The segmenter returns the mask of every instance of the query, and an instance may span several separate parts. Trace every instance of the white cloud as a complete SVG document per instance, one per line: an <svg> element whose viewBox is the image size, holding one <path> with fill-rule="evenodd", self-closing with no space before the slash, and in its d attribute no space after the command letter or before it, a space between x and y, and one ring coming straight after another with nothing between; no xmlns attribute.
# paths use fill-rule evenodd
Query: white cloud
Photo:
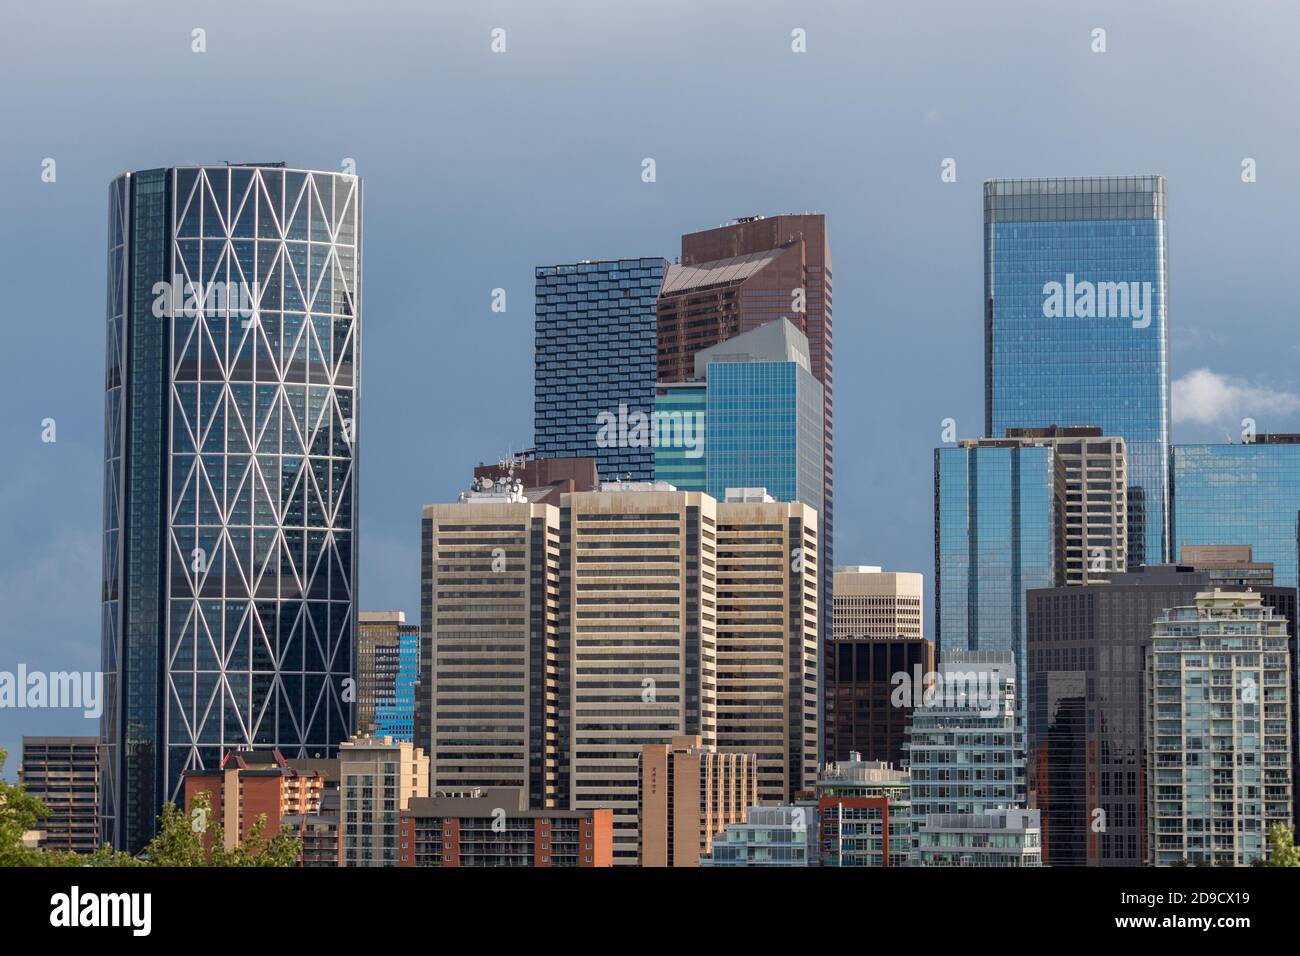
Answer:
<svg viewBox="0 0 1300 956"><path fill-rule="evenodd" d="M1260 418L1266 415L1286 415L1300 411L1300 398L1290 392L1248 385L1241 381L1201 368L1190 372L1172 384L1172 413L1174 422L1208 425L1230 423L1237 425L1243 417Z"/></svg>

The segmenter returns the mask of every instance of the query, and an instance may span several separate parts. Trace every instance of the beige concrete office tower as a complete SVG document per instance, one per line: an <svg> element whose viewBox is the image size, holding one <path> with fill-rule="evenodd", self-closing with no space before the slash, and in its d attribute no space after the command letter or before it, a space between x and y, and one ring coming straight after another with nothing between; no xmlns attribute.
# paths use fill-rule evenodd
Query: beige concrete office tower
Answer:
<svg viewBox="0 0 1300 956"><path fill-rule="evenodd" d="M559 750L568 757L570 810L610 807L614 810L614 865L636 865L639 854L637 811L640 751L646 743L665 743L680 735L700 736L704 746L716 746L715 551L715 499L700 492L678 492L665 483L608 482L597 492L570 493L562 497L560 636L568 658L561 666L561 681L569 690L569 714L560 721L570 734Z"/></svg>
<svg viewBox="0 0 1300 956"><path fill-rule="evenodd" d="M1194 605L1169 609L1154 622L1146 669L1146 781L1148 861L1151 865L1195 864L1245 866L1267 856L1269 830L1276 822L1290 826L1292 809L1291 723L1293 719L1291 669L1286 619L1264 604L1258 591L1217 589L1196 594Z"/></svg>
<svg viewBox="0 0 1300 956"><path fill-rule="evenodd" d="M1008 428L1006 437L1040 440L1050 443L1065 467L1065 491L1064 553L1062 558L1063 584L1069 586L1106 582L1109 574L1126 570L1128 551L1128 479L1126 446L1123 437L1104 435L1101 429L1093 426L1053 426L1045 428Z"/></svg>
<svg viewBox="0 0 1300 956"><path fill-rule="evenodd" d="M748 808L757 804L757 758L754 754L723 752L704 746L699 736L673 736L671 743L643 745L640 769L639 823L641 844L640 865L656 867L697 867L701 857L711 852L713 838L729 824L743 822Z"/></svg>
<svg viewBox="0 0 1300 956"><path fill-rule="evenodd" d="M560 711L556 633L559 547L559 510L554 506L530 501L517 481L481 478L453 504L425 505L422 523L422 674L417 699L420 735L415 741L429 748L432 791L518 787L532 808L561 807L567 799L558 755Z"/></svg>
<svg viewBox="0 0 1300 956"><path fill-rule="evenodd" d="M777 502L760 489L726 490L726 500L717 503L717 749L758 755L758 797L765 802L792 802L798 792L812 789L820 759L818 742L819 578L818 516L814 509L802 503Z"/></svg>
<svg viewBox="0 0 1300 956"><path fill-rule="evenodd" d="M340 809L340 865L356 867L398 866L400 814L411 798L428 796L429 760L421 749L408 742L395 742L393 738L358 735L339 745Z"/></svg>
<svg viewBox="0 0 1300 956"><path fill-rule="evenodd" d="M832 630L834 639L870 637L893 640L898 637L919 638L923 636L923 575L915 572L885 572L878 566L859 566L838 567L834 569Z"/></svg>
<svg viewBox="0 0 1300 956"><path fill-rule="evenodd" d="M37 823L40 849L52 851L72 851L87 854L99 849L98 804L100 796L100 738L93 736L24 736L18 777L28 794L41 800L49 813Z"/></svg>

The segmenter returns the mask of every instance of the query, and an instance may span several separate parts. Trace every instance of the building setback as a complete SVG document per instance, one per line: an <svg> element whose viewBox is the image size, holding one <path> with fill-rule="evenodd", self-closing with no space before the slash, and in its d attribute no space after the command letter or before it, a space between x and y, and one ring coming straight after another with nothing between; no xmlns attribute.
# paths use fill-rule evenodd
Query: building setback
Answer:
<svg viewBox="0 0 1300 956"><path fill-rule="evenodd" d="M1043 428L1057 424L1090 424L1125 440L1129 485L1128 566L1159 564L1169 558L1170 494L1168 475L1170 427L1167 314L1168 289L1165 179L1159 175L987 180L984 185L985 436L1002 437L1009 428Z"/></svg>
<svg viewBox="0 0 1300 956"><path fill-rule="evenodd" d="M731 824L714 841L711 854L700 859L700 867L805 867L817 865L817 838L813 821L814 811L805 806L756 806L748 809L744 823Z"/></svg>
<svg viewBox="0 0 1300 956"><path fill-rule="evenodd" d="M184 771L215 768L234 747L277 748L290 756L332 755L354 719L344 689L354 674L356 566L355 513L361 294L361 185L354 175L288 169L272 164L161 168L124 174L110 185L105 408L102 651L106 704L102 722L101 836L117 848L137 852L153 837L163 802L180 799Z"/></svg>
<svg viewBox="0 0 1300 956"><path fill-rule="evenodd" d="M36 823L41 835L39 846L42 850L92 853L100 847L98 813L100 793L100 746L98 736L24 736L18 778L28 794L42 801L50 814Z"/></svg>
<svg viewBox="0 0 1300 956"><path fill-rule="evenodd" d="M640 865L652 867L695 867L711 850L713 838L730 823L742 821L748 808L758 803L757 758L754 754L723 752L704 747L699 736L675 736L669 744L645 744L641 754L639 799Z"/></svg>
<svg viewBox="0 0 1300 956"><path fill-rule="evenodd" d="M1264 605L1258 592L1216 590L1197 594L1194 605L1169 609L1154 623L1146 671L1146 729L1150 757L1147 768L1148 858L1152 865L1204 864L1243 867L1268 856L1268 832L1275 823L1290 827L1293 821L1291 726L1293 718L1293 692L1286 620Z"/></svg>
<svg viewBox="0 0 1300 956"><path fill-rule="evenodd" d="M976 814L931 814L918 834L918 865L929 867L1042 867L1040 812L1035 809L998 809Z"/></svg>

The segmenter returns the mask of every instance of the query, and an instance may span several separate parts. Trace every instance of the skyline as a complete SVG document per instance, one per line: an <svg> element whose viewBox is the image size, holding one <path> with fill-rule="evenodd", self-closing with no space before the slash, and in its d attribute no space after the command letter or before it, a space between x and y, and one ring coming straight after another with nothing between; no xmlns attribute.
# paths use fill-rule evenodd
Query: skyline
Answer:
<svg viewBox="0 0 1300 956"><path fill-rule="evenodd" d="M676 126L699 121L666 107L664 118L628 109L654 132L625 132L574 156L572 134L539 138L527 115L547 94L534 90L493 140L491 110L437 103L463 123L488 123L450 137L417 135L436 157L442 177L417 176L411 209L394 202L410 185L399 165L419 158L412 148L390 148L398 124L356 115L360 128L343 149L315 123L283 118L279 90L258 111L281 125L271 132L253 127L233 149L229 123L200 124L191 146L161 149L145 134L158 117L183 115L186 83L159 91L157 109L115 117L114 125L82 115L81 133L67 131L68 103L88 103L78 85L53 82L29 91L16 111L14 145L0 161L7 185L0 216L25 225L4 235L13 313L33 318L5 324L4 437L11 465L1 494L6 542L36 542L36 550L0 558L0 587L22 600L6 608L5 645L10 670L18 661L43 670L92 669L98 666L103 249L107 183L121 171L189 161L287 160L291 166L336 169L346 156L368 186L367 370L359 603L364 609L418 609L418 507L454 499L474 465L531 445L531 287L534 266L593 257L673 255L677 236L743 215L824 211L838 261L838 562L923 572L932 609L932 503L927 480L942 420L958 419L958 437L977 437L982 399L980 189L985 178L1142 173L1167 176L1173 213L1170 227L1170 315L1174 442L1223 441L1231 414L1214 426L1181 421L1216 384L1197 369L1280 390L1254 396L1261 431L1300 430L1279 249L1294 213L1294 187L1284 179L1295 133L1273 127L1257 72L1285 62L1269 55L1181 83L1171 104L1175 114L1198 104L1197 82L1219 72L1219 100L1232 106L1212 154L1185 155L1187 132L1209 126L1200 113L1143 143L1094 135L1102 118L1125 131L1145 106L1094 102L1076 89L1077 116L1054 121L1028 110L1029 128L1012 145L973 143L970 128L988 106L962 86L888 90L908 104L884 107L895 140L846 151L845 132L814 122L828 148L818 153L790 136L790 125L760 134L758 144L723 150L684 149ZM792 6L747 22L699 11L699 31L672 34L703 70L732 56L771 56L771 71L803 70L788 77L789 89L765 90L776 117L790 108L858 116L847 109L857 42ZM1096 82L1099 101L1135 82L1137 35L1147 51L1159 16L1100 6L1085 17L1046 14L1020 62ZM577 67L546 74L563 34L531 12L503 14L511 49L498 63L486 51L494 13L461 16L454 29L429 32L439 51L478 75L503 67L481 105L538 80L548 93L581 91L590 78ZM931 38L958 40L955 72L989 56L982 19L964 12L929 27ZM15 754L22 733L85 732L72 711L6 712L0 743ZM88 33L54 45L53 26L10 34L30 40L6 54L73 64ZM188 52L189 12L159 17L144 39L167 64ZM647 64L652 82L614 87L646 106L666 99L653 81L690 96L692 71L678 79L664 62ZM229 12L204 13L211 39L202 83L230 49ZM1170 43L1225 29L1229 53L1240 24L1200 16L1195 36L1159 35ZM817 76L846 75L846 85L815 105L804 102ZM580 46L593 70L621 56L619 44ZM809 29L809 52L803 67L788 49L789 26ZM896 61L888 27L871 22L887 76ZM1089 54L1091 22L1106 23L1112 44L1104 56ZM666 27L655 16L626 15L627 34ZM1260 159L1260 182L1240 182L1240 158ZM467 224L465 243L448 242L442 221ZM655 183L641 183L640 162L645 155L658 159ZM58 159L58 181L41 183L39 161ZM40 420L58 421L58 442L40 443ZM959 179L940 181L942 159L956 156ZM508 310L493 315L489 293L507 290ZM992 94L1004 90L1014 72L986 78ZM256 67L230 83L259 81L271 74ZM492 173L474 168L474 157L502 160ZM1216 306L1227 313L1239 340L1218 321ZM1034 140L1051 128L1063 134L1049 145ZM935 394L910 391L919 380L938 387ZM245 45L238 54L246 65L257 55ZM430 257L448 257L429 278ZM373 79L376 64L353 69Z"/></svg>

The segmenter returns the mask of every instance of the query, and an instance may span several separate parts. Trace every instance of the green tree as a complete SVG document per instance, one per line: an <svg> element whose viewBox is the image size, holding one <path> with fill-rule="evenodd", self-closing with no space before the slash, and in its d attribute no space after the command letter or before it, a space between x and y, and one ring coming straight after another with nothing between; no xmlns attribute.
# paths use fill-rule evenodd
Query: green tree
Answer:
<svg viewBox="0 0 1300 956"><path fill-rule="evenodd" d="M290 867L295 865L300 852L300 840L288 833L281 833L267 840L264 835L267 822L265 814L259 815L245 840L230 849L225 849L224 828L212 816L210 795L204 791L196 795L188 815L172 803L165 804L161 815L159 831L139 859L105 845L91 854L41 850L23 845L23 834L38 828L39 821L48 816L50 812L40 799L27 793L23 784L10 784L0 777L0 867L36 866L63 867L114 867L147 865L177 867L234 866ZM4 767L8 752L0 747L0 773Z"/></svg>
<svg viewBox="0 0 1300 956"><path fill-rule="evenodd" d="M213 845L220 846L224 837L219 824L207 825L211 810L209 793L203 792L197 795L189 817L173 803L167 802L163 808L158 832L146 847L142 854L150 865L174 867L199 867L207 865L207 854L203 841L204 832L211 833Z"/></svg>
<svg viewBox="0 0 1300 956"><path fill-rule="evenodd" d="M1300 867L1300 853L1297 849L1294 842L1294 828L1279 822L1270 827L1268 865L1275 867Z"/></svg>
<svg viewBox="0 0 1300 956"><path fill-rule="evenodd" d="M59 867L115 867L140 865L130 854L114 850L110 845L105 845L91 854L80 854L70 851L49 851L25 846L21 840L25 832L39 828L39 821L49 816L49 810L40 799L27 793L24 785L8 783L0 777L0 867L36 866ZM0 773L8 756L6 750L0 747Z"/></svg>
<svg viewBox="0 0 1300 956"><path fill-rule="evenodd" d="M0 777L0 867L43 865L39 850L24 846L22 838L25 832L36 829L38 822L50 813L40 799L28 794L22 784L11 784ZM0 747L0 772L2 774L8 751Z"/></svg>
<svg viewBox="0 0 1300 956"><path fill-rule="evenodd" d="M245 866L290 867L295 865L300 851L300 840L286 833L278 834L267 841L264 836L267 819L265 814L259 815L250 829L246 839L227 850L223 825L212 816L210 793L200 792L194 797L187 815L170 803L164 805L159 832L142 853L151 865L181 867L241 867Z"/></svg>

